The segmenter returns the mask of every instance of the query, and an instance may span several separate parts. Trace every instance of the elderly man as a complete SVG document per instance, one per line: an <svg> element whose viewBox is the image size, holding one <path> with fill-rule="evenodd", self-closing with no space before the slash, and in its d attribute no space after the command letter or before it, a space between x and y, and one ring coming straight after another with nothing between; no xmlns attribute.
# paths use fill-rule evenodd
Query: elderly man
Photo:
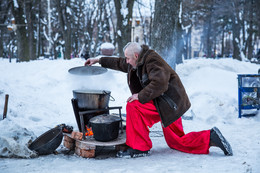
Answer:
<svg viewBox="0 0 260 173"><path fill-rule="evenodd" d="M138 43L130 42L124 48L124 52L125 58L121 58L103 57L99 59L95 58L88 59L84 65L91 65L99 62L103 68L104 67L128 73L128 84L132 94L127 100L126 113L126 145L130 147L125 151L119 151L117 154L118 157L137 157L149 155L152 147L152 142L149 136L149 127L151 128L156 122L161 122L165 139L169 147L184 152L198 154L208 154L210 146L216 146L221 148L225 155L233 155L232 150L230 145L218 129L215 127L210 130L206 130L198 132L191 132L187 134L184 133L183 129L181 116L190 108L190 102L183 85L178 75L163 59L159 54L145 45L140 46Z"/></svg>

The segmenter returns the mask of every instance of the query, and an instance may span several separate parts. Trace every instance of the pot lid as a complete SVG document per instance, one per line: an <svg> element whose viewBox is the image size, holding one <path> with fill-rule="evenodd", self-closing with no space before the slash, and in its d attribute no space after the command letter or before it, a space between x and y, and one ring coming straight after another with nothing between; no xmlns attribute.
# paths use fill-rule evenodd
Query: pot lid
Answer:
<svg viewBox="0 0 260 173"><path fill-rule="evenodd" d="M112 91L104 90L93 90L87 89L84 89L80 90L73 90L73 93L80 94L110 94L111 92Z"/></svg>
<svg viewBox="0 0 260 173"><path fill-rule="evenodd" d="M114 122L121 121L121 118L116 116L105 114L97 116L96 116L90 119L89 121L90 123L101 124L105 124Z"/></svg>
<svg viewBox="0 0 260 173"><path fill-rule="evenodd" d="M102 74L108 71L106 70L108 69L98 66L77 66L79 67L75 67L68 70L69 73L76 75L97 75Z"/></svg>

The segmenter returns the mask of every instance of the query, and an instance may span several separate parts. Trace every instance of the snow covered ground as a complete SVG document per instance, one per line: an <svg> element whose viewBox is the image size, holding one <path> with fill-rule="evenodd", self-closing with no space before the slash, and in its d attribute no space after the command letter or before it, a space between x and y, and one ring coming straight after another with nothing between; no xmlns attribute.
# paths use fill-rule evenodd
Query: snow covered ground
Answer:
<svg viewBox="0 0 260 173"><path fill-rule="evenodd" d="M10 63L5 59L0 59L0 115L2 116L5 94L9 94L9 102L7 118L3 120L0 116L0 157L0 173L32 172L51 173L67 172L72 173L95 172L192 172L206 173L210 172L255 173L260 172L260 114L249 118L238 118L238 99L237 74L256 74L260 66L247 62L242 62L231 59L221 59L217 60L207 59L196 59L188 60L177 66L176 70L183 82L191 101L192 106L185 116L193 116L193 120L183 120L184 129L186 133L193 131L199 131L217 126L222 132L233 148L234 156L228 157L218 148L210 148L210 154L202 155L186 154L169 148L164 140L163 136L151 134L153 145L150 157L130 159L113 158L97 159L85 159L74 154L68 155L62 154L42 156L28 159L18 158L3 158L3 156L29 157L34 155L27 147L28 142L58 124L64 123L73 126L77 131L77 127L71 103L73 89L104 89L109 90L116 101L110 102L110 106L123 106L123 112L125 112L126 99L130 96L126 81L126 74L110 70L106 74L95 76L77 76L67 73L70 68L83 65L84 59L62 60L42 60L19 63ZM150 131L161 131L160 124L156 124Z"/></svg>

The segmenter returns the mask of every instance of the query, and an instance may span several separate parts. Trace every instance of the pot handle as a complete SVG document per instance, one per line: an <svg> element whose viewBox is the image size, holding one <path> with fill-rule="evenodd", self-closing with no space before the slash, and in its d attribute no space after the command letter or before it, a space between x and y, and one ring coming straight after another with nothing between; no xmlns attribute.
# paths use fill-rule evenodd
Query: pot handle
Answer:
<svg viewBox="0 0 260 173"><path fill-rule="evenodd" d="M110 95L109 95L110 99L110 101L115 101L115 99ZM104 94L110 94L108 93L107 93L104 89L103 92Z"/></svg>
<svg viewBox="0 0 260 173"><path fill-rule="evenodd" d="M110 101L115 101L115 100L110 94Z"/></svg>

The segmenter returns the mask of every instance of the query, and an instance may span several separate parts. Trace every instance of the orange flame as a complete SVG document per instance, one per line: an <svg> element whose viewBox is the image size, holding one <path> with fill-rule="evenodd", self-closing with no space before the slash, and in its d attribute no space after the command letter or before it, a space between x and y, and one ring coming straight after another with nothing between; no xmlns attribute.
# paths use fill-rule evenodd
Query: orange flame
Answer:
<svg viewBox="0 0 260 173"><path fill-rule="evenodd" d="M91 127L88 127L86 124L86 131L85 136L93 136L93 132Z"/></svg>

